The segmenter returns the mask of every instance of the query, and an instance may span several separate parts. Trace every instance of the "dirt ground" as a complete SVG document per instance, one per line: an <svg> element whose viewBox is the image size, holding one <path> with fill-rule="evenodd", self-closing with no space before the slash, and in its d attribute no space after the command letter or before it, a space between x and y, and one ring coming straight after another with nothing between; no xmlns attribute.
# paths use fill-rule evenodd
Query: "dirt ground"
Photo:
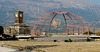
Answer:
<svg viewBox="0 0 100 52"><path fill-rule="evenodd" d="M8 47L13 48L14 46L17 46L18 47L19 46L20 47L21 46L21 47L33 47L31 51L35 51L36 50L36 52L100 52L100 41L94 41L94 42L31 42L31 41L0 41L0 45L14 45L14 46L8 46ZM16 48L14 48L15 50ZM41 50L43 50L41 51ZM37 51L38 50L38 51ZM40 51L39 50L40 50Z"/></svg>

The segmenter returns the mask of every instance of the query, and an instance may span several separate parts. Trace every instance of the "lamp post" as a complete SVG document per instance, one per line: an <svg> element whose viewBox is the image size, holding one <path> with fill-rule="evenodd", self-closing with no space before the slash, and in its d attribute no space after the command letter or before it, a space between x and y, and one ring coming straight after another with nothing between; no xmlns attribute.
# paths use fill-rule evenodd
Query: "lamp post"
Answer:
<svg viewBox="0 0 100 52"><path fill-rule="evenodd" d="M41 32L42 28L40 26L40 34L41 36Z"/></svg>
<svg viewBox="0 0 100 52"><path fill-rule="evenodd" d="M83 36L85 31L84 28L84 26L83 29L83 34L82 32Z"/></svg>
<svg viewBox="0 0 100 52"><path fill-rule="evenodd" d="M93 32L95 36L95 24L93 24L94 28L93 26Z"/></svg>
<svg viewBox="0 0 100 52"><path fill-rule="evenodd" d="M78 36L80 33L80 28L78 26Z"/></svg>
<svg viewBox="0 0 100 52"><path fill-rule="evenodd" d="M67 28L68 34L69 36L69 28Z"/></svg>
<svg viewBox="0 0 100 52"><path fill-rule="evenodd" d="M46 34L46 29L48 28L45 28L45 36Z"/></svg>
<svg viewBox="0 0 100 52"><path fill-rule="evenodd" d="M93 30L94 34L95 36L95 26Z"/></svg>

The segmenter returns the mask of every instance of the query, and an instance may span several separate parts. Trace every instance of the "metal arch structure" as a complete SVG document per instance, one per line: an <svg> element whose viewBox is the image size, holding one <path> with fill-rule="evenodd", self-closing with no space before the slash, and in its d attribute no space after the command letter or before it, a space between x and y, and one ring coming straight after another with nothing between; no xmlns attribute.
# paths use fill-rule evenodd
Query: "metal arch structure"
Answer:
<svg viewBox="0 0 100 52"><path fill-rule="evenodd" d="M52 23L54 18L55 18L56 15L60 14L60 15L62 15L64 19L65 22L65 27L66 27L66 35L68 37L68 32L67 32L67 28L68 26L73 26L73 28L75 31L74 32L76 32L76 29L75 30L76 26L80 26L82 28L82 33L83 33L85 27L87 32L88 32L88 37L89 37L89 31L87 26L85 23L81 18L74 14L73 14L69 12L65 12L65 11L56 11L56 12L52 12L45 15L39 19L34 26L32 32L31 32L32 34L30 35L35 36L36 35L36 33L39 33L41 36L42 30L46 24L45 24L47 20L48 21L49 19L50 23L49 22L47 26L49 26L49 29L48 29L48 35L50 37L50 30L51 30ZM67 20L71 20L72 21L73 25L69 25L67 24ZM75 24L74 20L77 20L78 21L79 25L77 25ZM37 32L37 30L36 29L40 26L40 33L39 32ZM67 15L69 19L66 19L66 16L65 15ZM41 21L43 21L43 24L41 24ZM71 16L73 16L73 18ZM51 17L51 20L50 17ZM70 16L70 15L72 15ZM80 21L82 21L80 22ZM51 16L52 16L52 17ZM82 22L82 23L81 22ZM41 24L41 25L40 25Z"/></svg>

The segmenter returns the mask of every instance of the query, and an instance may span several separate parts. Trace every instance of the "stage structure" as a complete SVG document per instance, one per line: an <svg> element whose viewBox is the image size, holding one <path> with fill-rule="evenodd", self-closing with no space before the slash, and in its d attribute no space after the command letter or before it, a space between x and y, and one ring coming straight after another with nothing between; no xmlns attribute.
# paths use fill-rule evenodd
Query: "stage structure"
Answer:
<svg viewBox="0 0 100 52"><path fill-rule="evenodd" d="M32 36L40 35L40 37L43 33L44 31L46 34L47 35L50 37L50 34L56 31L53 29L55 29L54 26L55 25L58 27L59 24L59 28L57 29L60 29L60 34L62 29L62 32L66 34L67 38L69 35L69 34L74 35L81 35L79 34L84 35L86 35L82 33L87 32L88 32L88 34L85 36L89 37L89 32L88 28L84 21L78 16L69 12L61 11L55 11L57 12L52 12L45 15L38 20L34 26L32 32ZM58 21L58 26L57 24L53 24L56 22L54 21ZM59 22L58 19L59 20L60 20ZM69 32L70 30L70 34Z"/></svg>

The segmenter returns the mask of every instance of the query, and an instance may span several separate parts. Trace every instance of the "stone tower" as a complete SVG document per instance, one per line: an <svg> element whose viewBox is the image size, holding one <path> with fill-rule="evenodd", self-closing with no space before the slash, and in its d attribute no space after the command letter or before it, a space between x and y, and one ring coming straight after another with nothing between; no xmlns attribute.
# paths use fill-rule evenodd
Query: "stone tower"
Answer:
<svg viewBox="0 0 100 52"><path fill-rule="evenodd" d="M23 11L15 11L14 16L15 14L15 24L14 25L10 25L10 26L4 28L4 34L13 35L30 35L31 31L30 26L29 26L25 24L23 24Z"/></svg>

